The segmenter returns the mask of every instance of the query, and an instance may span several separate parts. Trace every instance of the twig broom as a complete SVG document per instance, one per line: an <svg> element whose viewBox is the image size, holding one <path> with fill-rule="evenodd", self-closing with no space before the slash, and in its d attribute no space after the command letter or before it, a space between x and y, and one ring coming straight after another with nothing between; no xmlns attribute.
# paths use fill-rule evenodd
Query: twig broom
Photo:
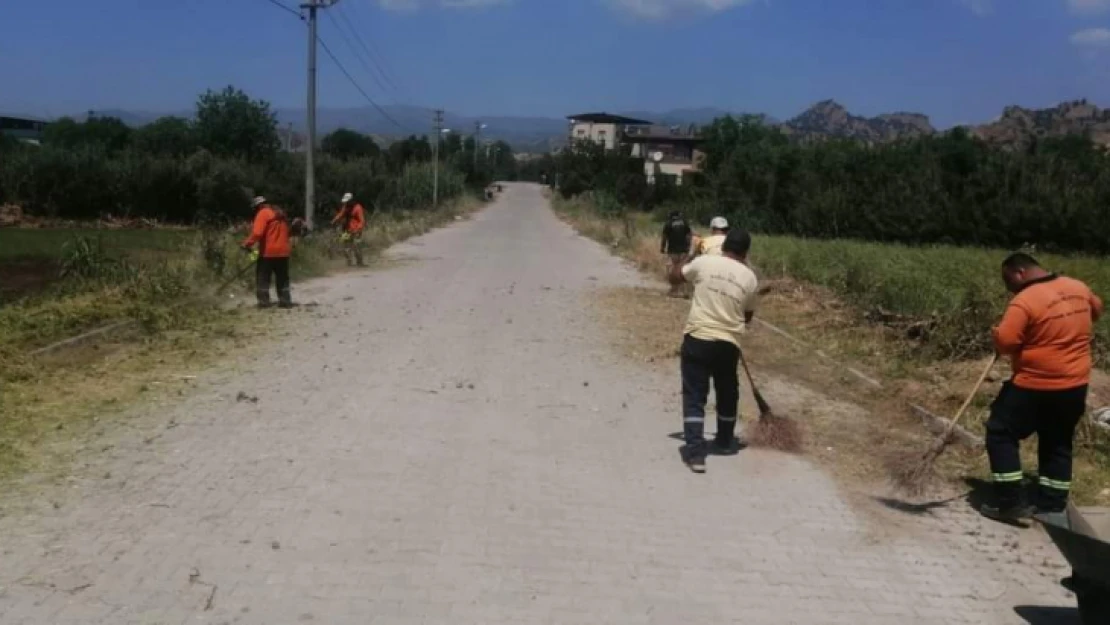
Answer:
<svg viewBox="0 0 1110 625"><path fill-rule="evenodd" d="M747 436L748 443L755 447L773 449L789 453L801 453L804 447L804 438L801 426L798 422L792 419L775 415L771 407L759 391L755 384L746 360L741 351L740 361L750 385L760 413L757 421Z"/></svg>
<svg viewBox="0 0 1110 625"><path fill-rule="evenodd" d="M936 439L924 453L918 456L901 453L890 456L887 463L894 486L912 496L919 496L924 494L932 480L936 477L936 463L938 459L955 440L954 431L959 421L971 403L997 361L999 355L995 354L989 361L966 399L946 426L940 437Z"/></svg>

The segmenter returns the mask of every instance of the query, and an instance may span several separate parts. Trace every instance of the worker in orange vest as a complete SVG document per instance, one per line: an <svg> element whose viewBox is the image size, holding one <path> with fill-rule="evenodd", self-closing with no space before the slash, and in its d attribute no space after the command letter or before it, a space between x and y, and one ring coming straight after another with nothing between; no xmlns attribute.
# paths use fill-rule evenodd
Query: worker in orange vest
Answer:
<svg viewBox="0 0 1110 625"><path fill-rule="evenodd" d="M1002 277L1009 291L1014 294L993 335L996 352L1010 358L1013 374L992 404L986 428L986 443L995 491L995 501L981 505L980 510L986 517L1007 522L1021 522L1035 513L1060 517L1066 512L1072 483L1074 437L1084 416L1092 366L1091 340L1094 334L1093 327L1105 311L1103 301L1083 282L1047 271L1031 255L1014 252L1002 262ZM1035 434L1038 438L1038 487L1031 507L1025 499L1023 470L1020 453L1021 441Z"/></svg>
<svg viewBox="0 0 1110 625"><path fill-rule="evenodd" d="M354 201L353 194L348 192L343 195L340 208L332 223L341 229L341 241L343 242L349 266L357 265L364 266L361 244L361 240L365 225L365 212L363 206L359 203Z"/></svg>
<svg viewBox="0 0 1110 625"><path fill-rule="evenodd" d="M256 210L250 235L242 243L243 250L250 252L256 263L256 295L259 308L271 307L270 292L271 279L275 280L278 297L278 307L291 309L294 305L291 298L289 266L292 247L290 237L290 224L286 215L281 209L273 206L261 195L252 199L252 207Z"/></svg>

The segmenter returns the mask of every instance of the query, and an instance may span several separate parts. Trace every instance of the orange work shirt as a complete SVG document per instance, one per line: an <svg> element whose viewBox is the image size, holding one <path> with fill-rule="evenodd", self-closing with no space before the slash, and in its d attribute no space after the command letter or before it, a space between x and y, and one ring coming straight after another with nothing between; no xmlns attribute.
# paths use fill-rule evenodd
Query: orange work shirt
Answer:
<svg viewBox="0 0 1110 625"><path fill-rule="evenodd" d="M252 247L258 243L260 256L264 258L286 258L291 255L290 226L283 211L274 208L269 205L261 205L254 219L251 233L243 243L243 247Z"/></svg>
<svg viewBox="0 0 1110 625"><path fill-rule="evenodd" d="M993 334L996 351L1010 357L1013 371L1013 383L1018 387L1035 390L1065 390L1088 384L1092 365L1090 345L1094 323L1103 313L1103 302L1083 282L1070 278L1052 275L1030 283L1014 296Z"/></svg>
<svg viewBox="0 0 1110 625"><path fill-rule="evenodd" d="M360 233L364 230L365 224L365 211L361 204L356 203L349 209L349 216L346 207L341 206L338 213L331 223L336 224L345 221L345 231L354 234Z"/></svg>

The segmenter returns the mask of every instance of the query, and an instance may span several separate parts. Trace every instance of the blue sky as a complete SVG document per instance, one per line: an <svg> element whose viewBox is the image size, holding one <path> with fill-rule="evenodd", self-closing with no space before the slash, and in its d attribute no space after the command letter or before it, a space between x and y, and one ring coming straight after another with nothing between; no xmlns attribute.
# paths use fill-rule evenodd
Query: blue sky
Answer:
<svg viewBox="0 0 1110 625"><path fill-rule="evenodd" d="M835 98L860 115L909 109L929 114L939 126L990 120L1008 103L1042 107L1080 96L1110 106L1110 0L342 0L320 19L321 35L363 88L378 102L442 107L459 113L558 116L588 110L651 110L708 106L790 117L817 100ZM265 0L53 0L7 4L0 26L0 110L51 116L103 108L164 111L188 109L202 89L234 84L279 106L301 106L304 100L306 43L303 22ZM361 106L366 101L321 53L320 106ZM349 21L375 57L364 65L339 34ZM394 80L377 79L374 61Z"/></svg>

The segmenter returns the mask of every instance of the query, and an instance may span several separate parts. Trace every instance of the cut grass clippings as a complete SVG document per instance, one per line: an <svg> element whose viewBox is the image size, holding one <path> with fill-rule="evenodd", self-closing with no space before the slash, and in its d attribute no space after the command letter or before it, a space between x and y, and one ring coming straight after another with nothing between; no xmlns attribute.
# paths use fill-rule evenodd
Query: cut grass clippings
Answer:
<svg viewBox="0 0 1110 625"><path fill-rule="evenodd" d="M80 452L101 449L94 444L131 405L156 398L189 393L191 376L225 360L227 354L243 355L266 339L269 331L282 326L270 312L228 307L214 294L217 284L244 262L237 252L219 277L204 265L197 233L173 233L178 239L170 260L129 270L127 284L113 284L111 280L93 280L41 293L0 307L0 481L10 491L17 478L28 475L47 480L64 476ZM477 200L465 199L436 210L371 217L364 239L368 261L389 246L465 215L481 205ZM342 250L334 233L322 232L312 242L298 246L294 275L299 279L346 269ZM75 347L32 358L29 353L36 347L121 319L136 319L140 323ZM238 293L249 301L252 277L248 271L223 297ZM162 291L162 281L182 281L181 290ZM287 324L307 323L301 315L290 315ZM48 249L59 239L47 236ZM117 242L120 231L110 231Z"/></svg>
<svg viewBox="0 0 1110 625"><path fill-rule="evenodd" d="M956 248L915 248L843 241L813 241L760 235L754 238L752 257L764 288L759 315L811 345L805 348L765 330L749 333L747 353L757 377L771 371L818 390L832 401L851 403L866 409L868 414L852 413L845 405L821 406L811 402L793 406L806 418L811 440L810 453L831 464L839 473L870 482L886 480L885 459L896 450L919 457L934 440L907 407L908 402L918 403L941 417L950 417L969 392L987 359L975 357L974 342L962 342L968 352L961 360L907 336L906 324L885 323L872 314L877 307L889 315L936 319L932 312L967 301L967 292L981 293L999 315L1007 296L998 283L997 266L1005 252ZM674 358L688 302L662 297L663 290L622 291L602 298L602 309L629 309L614 319L628 355L647 361ZM621 220L598 216L587 200L554 200L557 211L581 233L600 242L645 271L662 278L664 261L658 251L659 225L642 213ZM1110 505L1110 440L1089 424L1077 436L1075 500L1087 504ZM937 462L937 473L955 485L967 477L986 477L987 465L984 451L953 446ZM1110 296L1110 268L1102 268L1092 259L1045 256L1042 261L1088 282ZM988 405L1007 375L1005 365L998 365L962 422L971 432L981 436ZM1092 385L1092 405L1110 401L1110 376L1096 370ZM852 366L882 381L883 389L873 389L817 353ZM1035 450L1029 443L1024 450L1027 470L1036 470ZM781 401L770 388L763 391L778 411ZM956 284L957 295L949 294L945 284ZM976 327L985 338L991 326ZM868 267L867 279L859 278L863 267ZM786 392L805 394L804 388Z"/></svg>

